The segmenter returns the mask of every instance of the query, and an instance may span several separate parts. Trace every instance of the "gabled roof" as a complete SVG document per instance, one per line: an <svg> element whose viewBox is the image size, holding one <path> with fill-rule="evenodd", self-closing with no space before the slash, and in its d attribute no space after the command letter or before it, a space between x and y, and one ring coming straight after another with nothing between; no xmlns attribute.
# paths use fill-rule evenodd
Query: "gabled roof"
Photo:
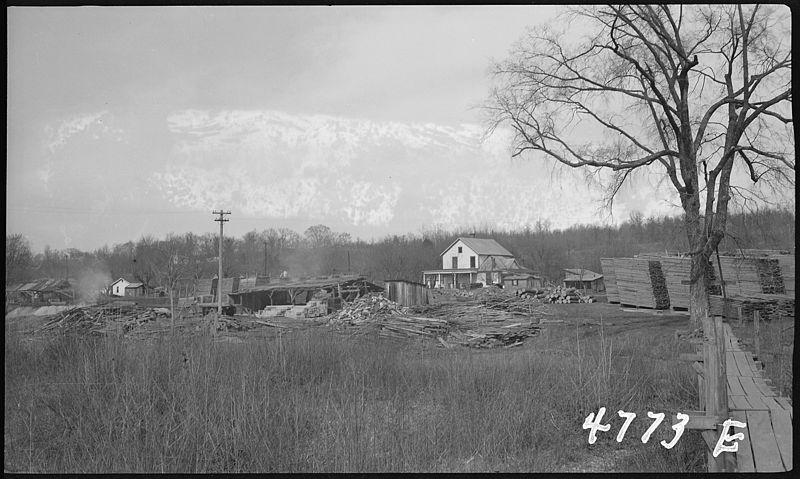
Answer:
<svg viewBox="0 0 800 479"><path fill-rule="evenodd" d="M566 273L564 281L593 281L597 279L603 278L603 275L586 269L564 269L565 273Z"/></svg>
<svg viewBox="0 0 800 479"><path fill-rule="evenodd" d="M125 275L112 282L111 285L112 286L117 283L121 281L124 281L128 283L137 283L137 281L130 278L133 276L131 276Z"/></svg>
<svg viewBox="0 0 800 479"><path fill-rule="evenodd" d="M456 243L460 240L468 247L474 251L477 255L488 255L513 256L510 252L493 239L487 239L467 237L459 237L444 250L440 255L441 256L445 254Z"/></svg>

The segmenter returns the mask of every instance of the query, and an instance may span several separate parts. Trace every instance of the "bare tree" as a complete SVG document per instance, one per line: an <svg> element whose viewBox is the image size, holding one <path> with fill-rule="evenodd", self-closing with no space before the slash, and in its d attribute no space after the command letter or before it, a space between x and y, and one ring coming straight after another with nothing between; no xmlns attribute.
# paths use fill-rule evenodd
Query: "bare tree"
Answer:
<svg viewBox="0 0 800 479"><path fill-rule="evenodd" d="M33 263L33 257L29 243L26 237L20 234L12 234L6 236L6 264L5 262L6 282L7 287L12 282L24 280L28 274L28 269Z"/></svg>
<svg viewBox="0 0 800 479"><path fill-rule="evenodd" d="M546 156L571 167L583 167L606 183L608 207L621 186L638 171L655 172L672 186L680 200L692 260L691 281L691 318L694 325L708 315L706 264L725 233L729 206L734 194L765 199L769 192L793 191L795 163L792 141L790 11L779 5L628 5L577 7L565 16L571 31L589 31L593 33L578 42L548 26L529 32L507 59L494 65L496 83L487 106L492 120L490 131L504 124L514 131L513 155Z"/></svg>

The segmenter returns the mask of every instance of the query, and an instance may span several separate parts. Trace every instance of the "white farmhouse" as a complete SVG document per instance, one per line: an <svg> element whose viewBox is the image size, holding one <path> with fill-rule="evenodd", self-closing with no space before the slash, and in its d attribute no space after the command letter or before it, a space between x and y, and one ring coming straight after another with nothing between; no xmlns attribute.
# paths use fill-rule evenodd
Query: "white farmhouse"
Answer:
<svg viewBox="0 0 800 479"><path fill-rule="evenodd" d="M430 288L464 288L474 283L493 284L501 284L503 280L503 275L510 272L529 271L522 267L508 250L492 239L484 239L468 237L459 237L446 249L441 253L442 261L442 269L423 271L423 283Z"/></svg>
<svg viewBox="0 0 800 479"><path fill-rule="evenodd" d="M144 284L140 282L134 282L122 277L111 283L110 287L111 295L123 297L126 296L142 296L144 293Z"/></svg>

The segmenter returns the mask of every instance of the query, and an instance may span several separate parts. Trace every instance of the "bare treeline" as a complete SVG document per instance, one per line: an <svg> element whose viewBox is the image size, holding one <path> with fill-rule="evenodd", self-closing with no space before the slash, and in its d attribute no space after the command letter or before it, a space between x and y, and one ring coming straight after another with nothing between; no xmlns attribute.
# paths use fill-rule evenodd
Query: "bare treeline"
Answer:
<svg viewBox="0 0 800 479"><path fill-rule="evenodd" d="M635 212L619 227L584 225L555 230L544 221L516 231L500 231L487 228L472 228L459 230L429 229L419 234L388 236L378 241L368 242L352 239L348 233L338 233L323 225L312 226L302 234L286 228L249 232L239 238L225 237L223 247L225 276L266 274L275 278L285 270L293 277L336 274L355 272L366 275L376 281L391 279L421 280L421 270L440 268L440 253L459 236L491 237L508 249L525 265L552 281L558 281L563 275L563 269L581 267L600 272L600 258L629 256L641 252L663 251L680 252L688 249L683 219L676 217L646 218ZM85 252L76 249L58 250L46 247L43 252L34 254L22 235L7 235L7 282L46 277L62 277L79 278L89 273L101 272L111 278L127 275L152 286L179 289L184 281L211 277L217 273L218 236L210 233L202 235L186 233L181 235L171 234L162 240L148 235L137 240ZM769 209L729 217L728 233L720 245L720 251L748 248L793 249L795 240L795 215L793 211Z"/></svg>

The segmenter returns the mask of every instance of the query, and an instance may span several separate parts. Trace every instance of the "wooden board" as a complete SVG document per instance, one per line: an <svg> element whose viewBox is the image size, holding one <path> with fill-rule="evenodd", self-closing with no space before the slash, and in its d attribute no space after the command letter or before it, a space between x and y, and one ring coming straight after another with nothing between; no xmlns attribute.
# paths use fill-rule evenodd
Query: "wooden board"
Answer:
<svg viewBox="0 0 800 479"><path fill-rule="evenodd" d="M755 465L757 472L776 472L785 471L779 447L777 443L768 411L747 411L746 414L747 419L746 424L749 431Z"/></svg>
<svg viewBox="0 0 800 479"><path fill-rule="evenodd" d="M752 377L740 377L739 379L743 389L744 389L745 393L748 397L759 397L764 396L755 384Z"/></svg>
<svg viewBox="0 0 800 479"><path fill-rule="evenodd" d="M728 386L730 390L730 394L734 396L745 396L747 395L741 385L738 376L728 376Z"/></svg>
<svg viewBox="0 0 800 479"><path fill-rule="evenodd" d="M753 368L748 362L747 352L732 352L735 361L742 376L747 377L754 377L755 375Z"/></svg>
<svg viewBox="0 0 800 479"><path fill-rule="evenodd" d="M752 408L745 395L730 395L729 398L730 399L729 404L729 409L734 410L743 410L752 409Z"/></svg>
<svg viewBox="0 0 800 479"><path fill-rule="evenodd" d="M741 372L735 360L733 352L728 350L726 345L726 371L728 376L742 376Z"/></svg>
<svg viewBox="0 0 800 479"><path fill-rule="evenodd" d="M738 450L736 454L737 466L737 472L755 472L756 470L753 455L752 446L750 440L750 433L749 428L736 428L736 432L742 432L744 436L742 440L738 442ZM747 424L746 412L742 411L735 411L731 413L731 417L736 420L743 423Z"/></svg>
<svg viewBox="0 0 800 479"><path fill-rule="evenodd" d="M759 377L755 377L753 380L755 384L763 394L765 396L771 396L773 397L778 395L775 392L766 382L763 378Z"/></svg>
<svg viewBox="0 0 800 479"><path fill-rule="evenodd" d="M771 418L773 430L775 435L784 465L785 470L790 471L793 465L792 450L793 443L792 420L789 412L785 410L779 411L771 411Z"/></svg>

